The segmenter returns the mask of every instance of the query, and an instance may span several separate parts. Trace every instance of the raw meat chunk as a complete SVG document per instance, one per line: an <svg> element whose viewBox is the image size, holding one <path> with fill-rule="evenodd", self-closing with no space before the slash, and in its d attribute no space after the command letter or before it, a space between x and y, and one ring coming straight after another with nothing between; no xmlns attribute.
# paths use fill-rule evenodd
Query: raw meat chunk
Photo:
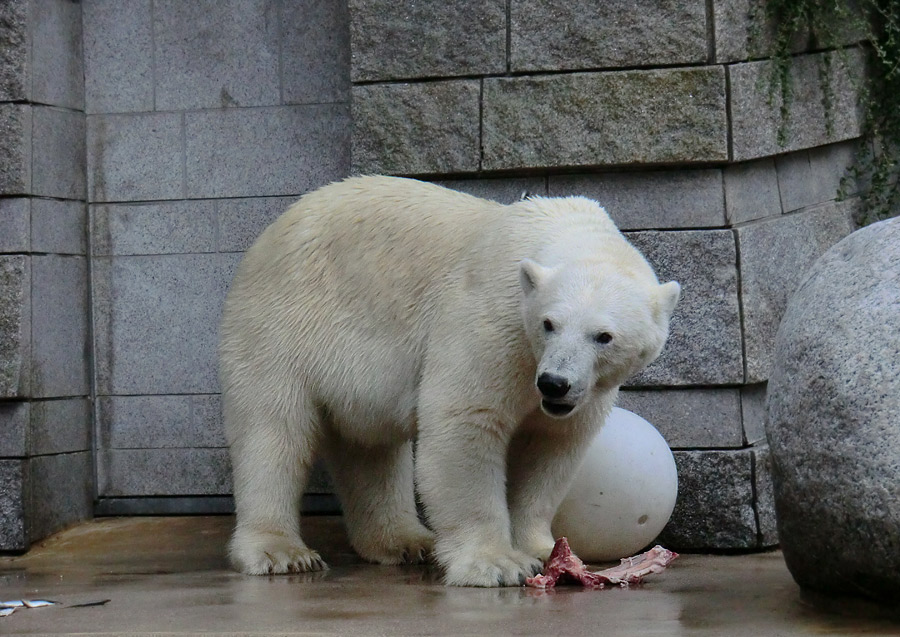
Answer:
<svg viewBox="0 0 900 637"><path fill-rule="evenodd" d="M640 583L646 575L663 571L679 555L658 545L646 552L636 556L622 559L619 566L596 572L589 571L578 557L573 554L565 537L561 537L557 541L545 565L543 573L527 579L525 585L537 588L552 588L558 583L564 584L570 583L592 588L602 588L608 585L626 586Z"/></svg>

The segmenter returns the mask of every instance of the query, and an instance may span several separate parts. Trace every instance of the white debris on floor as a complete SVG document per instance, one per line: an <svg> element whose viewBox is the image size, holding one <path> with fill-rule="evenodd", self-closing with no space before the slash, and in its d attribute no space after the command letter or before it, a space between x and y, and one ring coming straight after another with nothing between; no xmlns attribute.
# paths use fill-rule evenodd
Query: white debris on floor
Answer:
<svg viewBox="0 0 900 637"><path fill-rule="evenodd" d="M36 608L54 605L56 602L45 600L12 600L10 601L0 601L0 617L5 617L10 615L18 609L27 608Z"/></svg>

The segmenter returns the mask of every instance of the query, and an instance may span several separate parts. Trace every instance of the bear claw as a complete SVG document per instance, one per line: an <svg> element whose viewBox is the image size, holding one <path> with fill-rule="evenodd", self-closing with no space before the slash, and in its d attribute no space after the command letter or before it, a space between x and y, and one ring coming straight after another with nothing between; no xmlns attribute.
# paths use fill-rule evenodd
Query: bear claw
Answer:
<svg viewBox="0 0 900 637"><path fill-rule="evenodd" d="M259 575L293 574L326 570L327 565L317 552L306 547L302 542L281 536L265 534L244 535L240 541L233 541L230 550L230 556L237 569L247 574Z"/></svg>

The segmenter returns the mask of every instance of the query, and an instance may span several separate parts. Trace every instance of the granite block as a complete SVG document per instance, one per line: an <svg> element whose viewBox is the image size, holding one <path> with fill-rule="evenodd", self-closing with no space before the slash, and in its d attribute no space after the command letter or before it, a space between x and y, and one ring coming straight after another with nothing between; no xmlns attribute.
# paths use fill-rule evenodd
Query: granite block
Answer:
<svg viewBox="0 0 900 637"><path fill-rule="evenodd" d="M753 26L765 12L765 0L714 0L711 4L714 29L715 62L730 62L749 59L751 51L757 54L753 57L762 57L769 47L762 48L762 38L755 40L751 37ZM771 41L771 37L766 37L767 42Z"/></svg>
<svg viewBox="0 0 900 637"><path fill-rule="evenodd" d="M534 195L547 196L546 178L540 177L524 177L520 178L459 179L447 180L440 180L433 183L458 191L505 204L515 203L525 197Z"/></svg>
<svg viewBox="0 0 900 637"><path fill-rule="evenodd" d="M218 395L157 395L153 396L98 396L97 416L102 448L107 449L194 448L227 446L221 421L221 403Z"/></svg>
<svg viewBox="0 0 900 637"><path fill-rule="evenodd" d="M88 279L86 258L77 256L35 255L32 259L32 341L31 395L35 397L57 397L87 395L90 390L89 372L90 350L88 335Z"/></svg>
<svg viewBox="0 0 900 637"><path fill-rule="evenodd" d="M30 19L33 41L32 52L32 100L39 103L79 110L84 109L84 76L82 50L82 8L80 3L69 0L38 0L30 2Z"/></svg>
<svg viewBox="0 0 900 637"><path fill-rule="evenodd" d="M679 480L678 496L672 517L657 541L669 548L680 551L690 551L758 548L756 513L754 509L752 455L751 450L709 451L674 451Z"/></svg>
<svg viewBox="0 0 900 637"><path fill-rule="evenodd" d="M30 460L31 503L29 514L29 540L35 542L67 526L93 517L94 477L92 455L89 451L79 453L63 454L36 457Z"/></svg>
<svg viewBox="0 0 900 637"><path fill-rule="evenodd" d="M859 185L848 175L848 169L856 163L861 142L857 140L850 141L809 149L809 159L813 174L820 184L821 192L825 198L819 201L828 201L834 199L844 180L847 196L859 194Z"/></svg>
<svg viewBox="0 0 900 637"><path fill-rule="evenodd" d="M741 406L745 443L752 445L766 442L765 428L766 414L765 410L766 390L766 382L753 385L746 385L741 388Z"/></svg>
<svg viewBox="0 0 900 637"><path fill-rule="evenodd" d="M855 143L846 142L783 155L776 158L779 188L784 212L790 212L836 199L842 178L846 175L848 167L854 163L855 153Z"/></svg>
<svg viewBox="0 0 900 637"><path fill-rule="evenodd" d="M29 455L35 456L90 451L92 447L92 423L89 400L85 398L49 400L36 400L31 403L31 426L29 438Z"/></svg>
<svg viewBox="0 0 900 637"><path fill-rule="evenodd" d="M94 282L93 290L97 388L98 394L181 394L218 392L216 349L218 328L226 290L241 255L237 253L114 257L95 257L93 270Z"/></svg>
<svg viewBox="0 0 900 637"><path fill-rule="evenodd" d="M143 111L152 111L154 107L152 18L151 0L86 0L82 3L84 37L85 109L87 113L109 113Z"/></svg>
<svg viewBox="0 0 900 637"><path fill-rule="evenodd" d="M92 253L96 256L192 253L215 252L217 229L215 202L207 200L203 201L181 201L154 203L91 205L92 241Z"/></svg>
<svg viewBox="0 0 900 637"><path fill-rule="evenodd" d="M775 24L766 17L766 0L713 0L712 5L714 27L715 61L720 62L731 62L756 58L770 57L776 35ZM790 47L793 52L801 52L809 49L811 45L809 32L805 29L799 29Z"/></svg>
<svg viewBox="0 0 900 637"><path fill-rule="evenodd" d="M283 0L280 7L282 28L279 36L282 56L281 71L282 103L294 104L350 102L350 41L348 8L346 0Z"/></svg>
<svg viewBox="0 0 900 637"><path fill-rule="evenodd" d="M297 195L347 175L349 167L349 106L340 104L323 104L251 109L236 109L188 113L185 117L187 197L200 198Z"/></svg>
<svg viewBox="0 0 900 637"><path fill-rule="evenodd" d="M746 383L766 381L770 372L775 336L790 295L803 278L805 272L822 253L854 229L852 218L855 201L850 200L839 203L831 203L800 213L762 221L737 229L741 266L741 290L746 358Z"/></svg>
<svg viewBox="0 0 900 637"><path fill-rule="evenodd" d="M628 390L619 392L618 406L639 415L656 427L671 448L717 448L742 447L743 435L741 424L741 407L739 390L731 388L717 389L655 390Z"/></svg>
<svg viewBox="0 0 900 637"><path fill-rule="evenodd" d="M752 449L753 457L754 483L756 500L755 505L758 520L760 548L768 548L778 544L778 538L771 453L767 444Z"/></svg>
<svg viewBox="0 0 900 637"><path fill-rule="evenodd" d="M31 388L31 318L32 314L31 285L31 257L20 255L0 256L0 398L8 398L29 396Z"/></svg>
<svg viewBox="0 0 900 637"><path fill-rule="evenodd" d="M217 217L219 229L218 249L223 252L246 251L266 228L295 202L298 197L266 197L264 198L243 198L225 199L217 201Z"/></svg>
<svg viewBox="0 0 900 637"><path fill-rule="evenodd" d="M26 519L28 496L27 471L28 461L23 459L0 459L0 551L20 551L28 549L28 539Z"/></svg>
<svg viewBox="0 0 900 637"><path fill-rule="evenodd" d="M31 218L30 212L31 206L31 200L27 198L2 198L0 202L0 253L30 252Z"/></svg>
<svg viewBox="0 0 900 637"><path fill-rule="evenodd" d="M278 32L280 23L277 0L197 0L187 3L180 0L155 0L153 4L154 72L156 109L175 110L276 105L280 102Z"/></svg>
<svg viewBox="0 0 900 637"><path fill-rule="evenodd" d="M778 173L779 189L784 212L792 212L807 206L807 201L812 200L812 204L821 202L821 189L813 174L809 159L809 152L804 150L780 156L775 159Z"/></svg>
<svg viewBox="0 0 900 637"><path fill-rule="evenodd" d="M351 76L354 82L381 80L505 73L507 37L505 0L484 0L474 3L463 0L447 0L440 2L418 2L414 0L350 0L352 67Z"/></svg>
<svg viewBox="0 0 900 637"><path fill-rule="evenodd" d="M851 51L846 56L830 53L819 53L799 56L792 59L790 74L792 96L787 121L783 123L780 113L782 97L776 88L770 100L770 78L773 63L767 61L751 62L728 66L730 94L732 141L732 161L743 161L803 149L858 137L861 132L861 113L858 102L858 88L852 78L861 76L864 70L862 53ZM830 85L831 105L826 110L822 77ZM784 140L778 140L781 129L784 133ZM830 60L829 69L823 66Z"/></svg>
<svg viewBox="0 0 900 637"><path fill-rule="evenodd" d="M66 201L36 198L31 201L31 249L36 252L81 255L86 253L87 234L86 219L87 221L86 206L82 201Z"/></svg>
<svg viewBox="0 0 900 637"><path fill-rule="evenodd" d="M184 197L184 164L183 115L176 113L143 113L122 115L87 115L87 168L89 199L93 202L168 199L179 199Z"/></svg>
<svg viewBox="0 0 900 637"><path fill-rule="evenodd" d="M28 438L31 407L30 403L26 401L2 401L0 405L0 458L7 457L24 457L28 455Z"/></svg>
<svg viewBox="0 0 900 637"><path fill-rule="evenodd" d="M473 172L479 169L479 113L480 83L477 79L409 84L393 84L354 86L352 90L352 169L354 173L424 174L432 173Z"/></svg>
<svg viewBox="0 0 900 637"><path fill-rule="evenodd" d="M85 119L82 113L35 105L33 109L33 142L32 193L41 196L75 199L85 199Z"/></svg>
<svg viewBox="0 0 900 637"><path fill-rule="evenodd" d="M779 215L782 211L775 161L769 157L764 159L728 165L723 171L724 178L726 219L732 225L766 217Z"/></svg>
<svg viewBox="0 0 900 637"><path fill-rule="evenodd" d="M765 17L766 9L766 0L713 0L711 4L715 45L715 62L731 62L753 58L767 57L771 55L776 33L773 21ZM848 20L832 20L825 18L837 27L836 32L828 35L835 36L834 45L845 45L861 41L864 35ZM829 48L811 38L809 31L801 28L790 44L790 51L797 53L816 48ZM848 3L832 3L836 8ZM824 6L816 7L816 11L821 11Z"/></svg>
<svg viewBox="0 0 900 637"><path fill-rule="evenodd" d="M676 279L682 286L681 298L672 317L669 339L660 357L646 369L628 381L628 386L658 386L739 384L743 382L743 364L738 296L737 255L734 236L728 229L710 231L648 232L630 232L625 235L635 247L642 252L654 268L661 282Z"/></svg>
<svg viewBox="0 0 900 637"><path fill-rule="evenodd" d="M512 72L550 70L566 70L702 63L708 60L706 0L609 0L602 2L579 0L560 2L553 0L510 0L510 63Z"/></svg>
<svg viewBox="0 0 900 637"><path fill-rule="evenodd" d="M639 71L559 74L544 76L485 79L483 101L483 169L488 170L522 168L641 164L666 162L679 163L721 161L728 159L725 77L722 67L706 67Z"/></svg>
<svg viewBox="0 0 900 637"><path fill-rule="evenodd" d="M725 215L722 174L720 169L701 169L695 170L657 171L630 173L607 173L587 175L562 175L549 177L550 196L582 195L596 200L605 208L619 228L624 230L705 227L720 227L725 225Z"/></svg>
<svg viewBox="0 0 900 637"><path fill-rule="evenodd" d="M232 488L230 462L227 449L208 449L130 449L104 450L99 453L99 496L104 497L154 496L213 495L230 495Z"/></svg>
<svg viewBox="0 0 900 637"><path fill-rule="evenodd" d="M13 101L24 101L30 99L30 63L31 33L28 22L28 2L24 0L8 0L0 4L0 62L0 102Z"/></svg>
<svg viewBox="0 0 900 637"><path fill-rule="evenodd" d="M20 104L0 104L0 195L31 194L32 174L32 106Z"/></svg>

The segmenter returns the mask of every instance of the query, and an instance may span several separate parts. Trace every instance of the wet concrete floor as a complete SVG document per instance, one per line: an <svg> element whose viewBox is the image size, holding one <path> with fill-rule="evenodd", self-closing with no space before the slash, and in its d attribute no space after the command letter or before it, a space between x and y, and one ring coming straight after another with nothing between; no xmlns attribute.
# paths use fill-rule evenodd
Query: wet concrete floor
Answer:
<svg viewBox="0 0 900 637"><path fill-rule="evenodd" d="M230 571L223 552L234 518L224 517L160 517L99 519L65 531L36 546L26 556L0 557L0 599L51 599L60 603L52 607L20 610L0 620L0 634L149 634L438 635L717 635L900 635L900 621L860 602L832 603L823 611L802 598L778 552L738 556L683 555L664 573L649 577L641 587L589 591L569 588L546 592L523 588L471 589L444 587L435 568L419 566L387 567L364 564L350 550L338 518L317 517L304 520L306 538L329 562L332 569L321 575L250 577ZM103 605L77 606L107 600Z"/></svg>

